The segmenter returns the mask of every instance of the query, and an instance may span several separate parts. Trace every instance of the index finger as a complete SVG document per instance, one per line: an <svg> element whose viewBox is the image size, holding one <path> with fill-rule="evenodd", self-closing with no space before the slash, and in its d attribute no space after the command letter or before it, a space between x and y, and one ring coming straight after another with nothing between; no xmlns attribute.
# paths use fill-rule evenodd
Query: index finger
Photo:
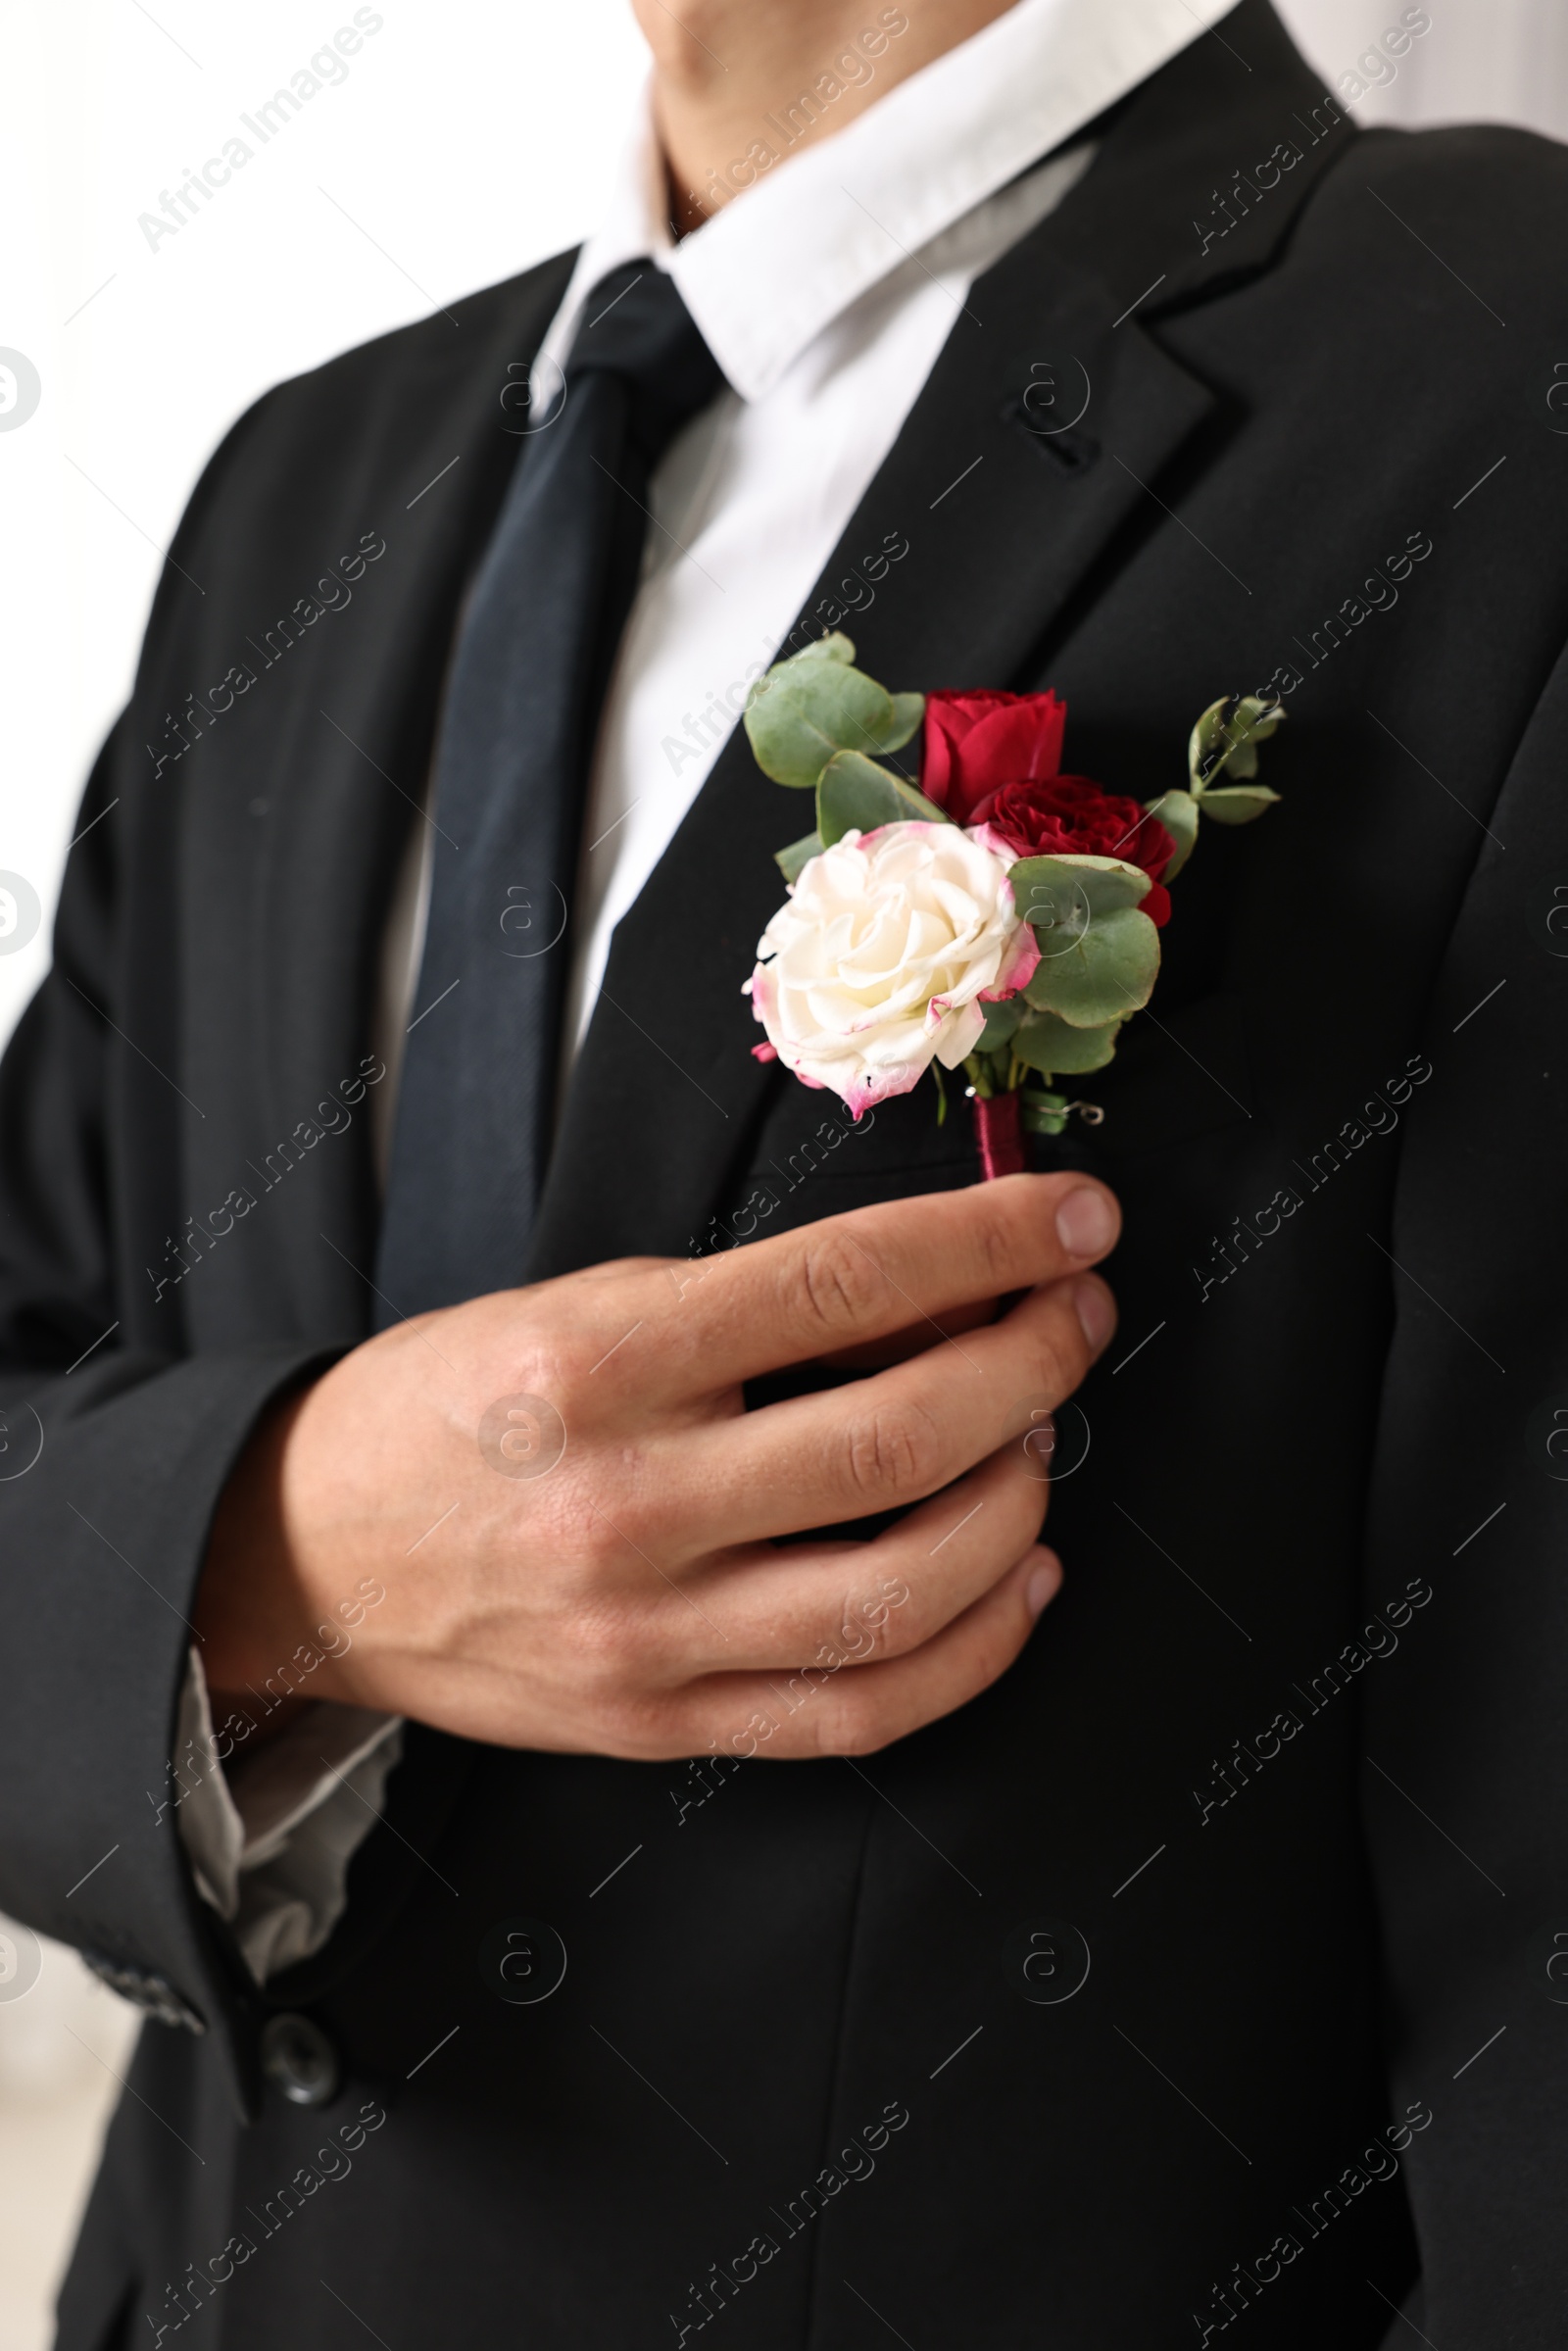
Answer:
<svg viewBox="0 0 1568 2351"><path fill-rule="evenodd" d="M846 1212L694 1264L681 1286L684 1312L666 1319L663 1341L666 1382L686 1396L711 1392L929 1320L938 1339L943 1312L1056 1280L1097 1261L1113 1247L1121 1227L1115 1195L1094 1179L1075 1173L1022 1174Z"/></svg>

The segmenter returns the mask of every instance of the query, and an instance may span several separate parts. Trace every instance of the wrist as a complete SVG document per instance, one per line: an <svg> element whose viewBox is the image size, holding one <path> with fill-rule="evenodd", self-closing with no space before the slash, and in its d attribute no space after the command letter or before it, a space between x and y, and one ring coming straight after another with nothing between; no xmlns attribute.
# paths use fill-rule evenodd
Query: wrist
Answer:
<svg viewBox="0 0 1568 2351"><path fill-rule="evenodd" d="M214 1707L261 1714L270 1701L253 1695L277 1675L302 1638L301 1626L309 1611L286 1532L283 1502L285 1460L290 1440L311 1392L305 1388L276 1398L259 1422L219 1495L193 1609L193 1624Z"/></svg>

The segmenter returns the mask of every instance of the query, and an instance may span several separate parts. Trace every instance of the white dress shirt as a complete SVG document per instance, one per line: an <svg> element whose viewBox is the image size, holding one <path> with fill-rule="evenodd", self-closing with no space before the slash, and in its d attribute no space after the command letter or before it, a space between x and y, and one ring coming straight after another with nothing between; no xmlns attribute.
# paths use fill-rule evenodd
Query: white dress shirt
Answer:
<svg viewBox="0 0 1568 2351"><path fill-rule="evenodd" d="M1226 15L1236 0L1021 0L990 25L891 89L837 132L792 155L783 109L762 129L776 156L745 191L677 244L669 233L663 168L645 105L635 125L601 226L583 248L535 365L536 415L546 410L590 290L612 269L643 254L672 277L723 372L726 388L674 441L653 476L643 571L608 694L587 791L562 1057L568 1071L594 1008L614 928L639 896L736 724L749 683L770 664L904 424L977 279L1059 202L1092 159L1079 131ZM397 1750L397 1722L320 1706L252 1760L206 1773L178 1815L205 1894L232 1923L257 1978L319 1946L343 1910L346 1860L368 1828ZM428 826L415 827L388 917L378 997L380 1052L390 1074L376 1094L381 1168L429 903ZM343 1713L333 1771L322 1773L323 1717ZM895 10L881 11L885 56L896 55ZM187 1701L198 1721L206 1703L195 1667Z"/></svg>

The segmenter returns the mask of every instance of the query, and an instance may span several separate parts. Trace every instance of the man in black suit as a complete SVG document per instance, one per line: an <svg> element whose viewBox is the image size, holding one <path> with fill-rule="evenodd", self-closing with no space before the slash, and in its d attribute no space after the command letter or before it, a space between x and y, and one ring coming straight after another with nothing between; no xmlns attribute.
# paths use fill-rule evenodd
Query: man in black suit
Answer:
<svg viewBox="0 0 1568 2351"><path fill-rule="evenodd" d="M1150 0L669 12L648 0L655 134L595 244L269 394L212 461L170 556L132 701L91 779L45 981L0 1073L0 1327L7 1366L0 1895L151 2011L60 2307L63 2351L146 2341L606 2344L719 2337L763 2350L1214 2342L1557 2346L1568 2313L1556 2182L1568 2151L1558 1429L1566 1417L1550 1007L1563 997L1568 576L1555 383L1568 168L1551 145L1505 131L1359 135L1258 0L1196 10ZM732 723L749 670L841 623L889 684L1059 690L1073 766L1145 799L1164 788L1196 711L1232 687L1284 700L1266 824L1207 839L1182 887L1156 1001L1095 1082L1103 1127L1036 1145L1035 1172L980 1188L969 1135L919 1088L856 1127L765 1062L740 986L775 902L789 809ZM1022 1431L1057 1409L1054 1545L1037 1543L1045 1490Z"/></svg>

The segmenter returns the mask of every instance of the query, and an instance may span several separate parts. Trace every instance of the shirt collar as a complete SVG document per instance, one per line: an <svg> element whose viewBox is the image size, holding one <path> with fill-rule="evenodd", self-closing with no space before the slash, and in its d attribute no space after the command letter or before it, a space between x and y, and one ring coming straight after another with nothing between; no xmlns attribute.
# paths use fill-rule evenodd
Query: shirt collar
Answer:
<svg viewBox="0 0 1568 2351"><path fill-rule="evenodd" d="M730 385L748 402L762 398L820 332L867 291L1124 96L1227 14L1237 0L1019 0L1004 15L891 90L837 132L791 155L784 103L759 125L759 141L773 159L752 185L677 245L669 233L662 165L645 98L600 227L580 252L567 292L540 351L539 373L557 381L588 292L613 267L644 254L671 275Z"/></svg>

